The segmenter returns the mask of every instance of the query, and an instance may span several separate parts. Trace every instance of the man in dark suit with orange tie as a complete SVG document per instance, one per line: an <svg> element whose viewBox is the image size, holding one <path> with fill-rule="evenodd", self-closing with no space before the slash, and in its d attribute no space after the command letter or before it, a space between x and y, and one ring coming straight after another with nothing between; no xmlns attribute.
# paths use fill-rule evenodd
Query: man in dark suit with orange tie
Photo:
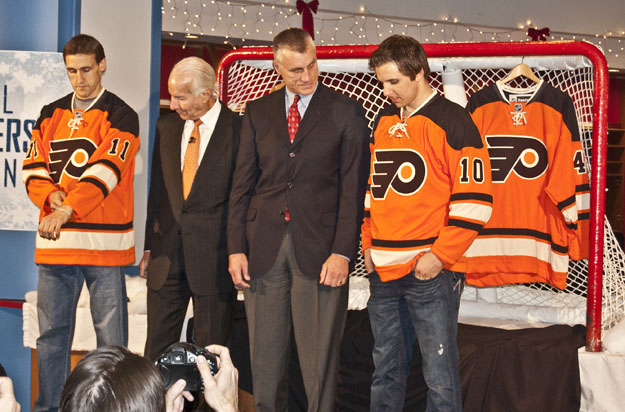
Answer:
<svg viewBox="0 0 625 412"><path fill-rule="evenodd" d="M145 356L155 361L171 343L178 342L189 299L193 299L195 343L203 347L212 344L226 345L230 337L232 325L232 310L235 300L235 291L227 269L226 229L227 207L238 146L241 123L240 116L232 112L215 98L216 79L214 70L208 63L198 57L188 57L174 65L168 81L168 88L171 95L171 109L177 112L159 117L153 155L147 217L144 255L140 265L141 275L147 276L148 294L148 327Z"/></svg>
<svg viewBox="0 0 625 412"><path fill-rule="evenodd" d="M247 104L230 201L228 236L229 270L236 288L243 290L249 327L255 411L287 411L287 375L289 347L293 330L310 411L334 411L340 343L346 318L349 264L356 256L368 168L368 131L363 109L360 104L318 82L318 70L315 47L309 33L293 27L278 34L274 40L274 67L285 83L284 88Z"/></svg>

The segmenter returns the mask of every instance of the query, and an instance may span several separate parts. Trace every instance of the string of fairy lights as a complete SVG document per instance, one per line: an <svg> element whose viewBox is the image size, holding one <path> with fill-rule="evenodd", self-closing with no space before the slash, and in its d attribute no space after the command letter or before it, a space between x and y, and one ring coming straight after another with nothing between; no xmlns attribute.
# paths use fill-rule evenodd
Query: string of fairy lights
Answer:
<svg viewBox="0 0 625 412"><path fill-rule="evenodd" d="M375 44L392 34L402 34L409 35L422 42L452 43L457 42L520 41L531 40L527 34L528 28L535 28L534 24L528 20L513 28L462 23L453 16L444 17L439 20L431 20L373 14L361 7L357 13L348 14L344 11L319 8L313 16L316 43L321 45L342 44ZM163 26L181 28L187 39L205 35L225 37L225 43L230 43L230 39L239 39L243 43L250 40L271 40L275 34L288 27L302 27L302 17L298 12L295 0L269 1L263 2L247 0L163 0L162 9ZM607 58L625 57L625 31L614 31L608 30L602 33L586 34L559 32L551 32L545 40L581 40L591 42L601 47Z"/></svg>

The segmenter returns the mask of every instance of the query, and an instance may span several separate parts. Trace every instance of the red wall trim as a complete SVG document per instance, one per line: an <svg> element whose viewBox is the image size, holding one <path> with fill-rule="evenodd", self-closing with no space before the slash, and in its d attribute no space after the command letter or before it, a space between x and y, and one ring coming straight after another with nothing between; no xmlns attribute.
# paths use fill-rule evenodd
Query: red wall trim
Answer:
<svg viewBox="0 0 625 412"><path fill-rule="evenodd" d="M11 308L18 309L22 309L23 305L25 301L23 300L12 300L0 299L0 307Z"/></svg>

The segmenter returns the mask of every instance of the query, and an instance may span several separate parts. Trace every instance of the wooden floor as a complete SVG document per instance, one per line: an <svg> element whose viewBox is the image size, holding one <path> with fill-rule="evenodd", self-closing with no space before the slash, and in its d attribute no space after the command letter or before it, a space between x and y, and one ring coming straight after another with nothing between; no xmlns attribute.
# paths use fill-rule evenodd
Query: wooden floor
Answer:
<svg viewBox="0 0 625 412"><path fill-rule="evenodd" d="M37 354L35 349L31 349L31 406L30 410L32 410L38 394L38 371ZM89 352L83 351L71 351L71 369L73 369L82 358L82 357Z"/></svg>
<svg viewBox="0 0 625 412"><path fill-rule="evenodd" d="M239 408L239 412L253 412L254 410L254 400L253 395L243 390L239 389L239 402L238 406Z"/></svg>

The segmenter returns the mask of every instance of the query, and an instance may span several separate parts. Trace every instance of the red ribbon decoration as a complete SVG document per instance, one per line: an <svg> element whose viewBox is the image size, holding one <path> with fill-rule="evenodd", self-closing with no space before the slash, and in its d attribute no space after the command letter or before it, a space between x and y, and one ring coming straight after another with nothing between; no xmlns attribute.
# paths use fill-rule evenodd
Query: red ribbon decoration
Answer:
<svg viewBox="0 0 625 412"><path fill-rule="evenodd" d="M297 0L296 6L298 13L302 15L302 28L310 34L314 40L314 25L312 13L317 13L319 2L318 0L314 0L307 3L302 0Z"/></svg>
<svg viewBox="0 0 625 412"><path fill-rule="evenodd" d="M550 35L550 29L548 27L541 29L529 28L527 32L527 35L532 38L532 41L545 41L546 37Z"/></svg>

